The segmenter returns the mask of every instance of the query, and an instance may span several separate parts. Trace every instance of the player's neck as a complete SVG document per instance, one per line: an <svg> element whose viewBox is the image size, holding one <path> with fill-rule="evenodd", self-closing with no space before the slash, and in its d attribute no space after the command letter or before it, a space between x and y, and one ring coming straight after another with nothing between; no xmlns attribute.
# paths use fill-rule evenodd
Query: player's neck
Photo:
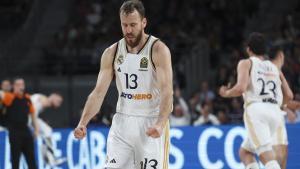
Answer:
<svg viewBox="0 0 300 169"><path fill-rule="evenodd" d="M261 60L265 60L265 59L264 55L252 55L252 56L257 58Z"/></svg>
<svg viewBox="0 0 300 169"><path fill-rule="evenodd" d="M138 45L134 47L130 47L130 46L126 44L127 51L130 53L136 54L144 48L144 47L147 42L150 35L143 33L142 32L142 36L140 41Z"/></svg>

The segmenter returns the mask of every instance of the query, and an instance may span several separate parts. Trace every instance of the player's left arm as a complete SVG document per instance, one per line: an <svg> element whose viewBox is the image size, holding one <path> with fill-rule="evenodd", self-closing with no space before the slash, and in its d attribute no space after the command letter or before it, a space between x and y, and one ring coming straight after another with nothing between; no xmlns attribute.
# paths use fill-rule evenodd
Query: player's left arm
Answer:
<svg viewBox="0 0 300 169"><path fill-rule="evenodd" d="M293 98L293 96L294 98L293 93L283 73L280 70L280 79L282 83L281 88L282 88L283 98L283 103L284 105L289 103Z"/></svg>
<svg viewBox="0 0 300 169"><path fill-rule="evenodd" d="M155 138L160 137L161 134L163 130L164 129L169 117L169 115L172 111L173 105L172 107L173 101L173 82L172 84L173 76L171 60L171 54L169 49L163 42L159 41L154 44L153 49L152 57L153 61L156 71L159 87L160 93L161 94L160 99L161 100L160 105L160 111L158 119L154 126L148 129L147 131L147 135L148 135Z"/></svg>
<svg viewBox="0 0 300 169"><path fill-rule="evenodd" d="M219 93L222 97L228 98L233 97L238 97L240 96L246 91L248 84L250 76L249 77L251 66L252 63L251 63L250 59L244 59L246 60L242 60L238 63L237 70L237 83L230 89L226 86L221 86Z"/></svg>

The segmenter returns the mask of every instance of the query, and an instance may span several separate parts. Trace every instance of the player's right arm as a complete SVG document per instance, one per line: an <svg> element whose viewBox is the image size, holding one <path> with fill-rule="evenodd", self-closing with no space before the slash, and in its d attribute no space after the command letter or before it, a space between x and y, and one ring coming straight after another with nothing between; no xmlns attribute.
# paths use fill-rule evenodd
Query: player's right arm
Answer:
<svg viewBox="0 0 300 169"><path fill-rule="evenodd" d="M116 44L115 44L105 50L101 58L100 69L98 76L97 82L95 87L88 97L87 101L86 101L80 121L77 127L74 132L74 136L78 139L81 139L85 137L86 133L86 127L92 117L94 117L99 111L110 84L113 77L113 62L114 56L116 49Z"/></svg>
<svg viewBox="0 0 300 169"><path fill-rule="evenodd" d="M237 79L237 83L230 89L226 86L222 86L219 91L219 94L223 97L227 98L232 97L237 97L242 95L246 90L248 85L249 79L250 78L249 74L251 67L251 63L250 59L244 59L246 60L242 60L238 63L237 70L237 75L238 75Z"/></svg>

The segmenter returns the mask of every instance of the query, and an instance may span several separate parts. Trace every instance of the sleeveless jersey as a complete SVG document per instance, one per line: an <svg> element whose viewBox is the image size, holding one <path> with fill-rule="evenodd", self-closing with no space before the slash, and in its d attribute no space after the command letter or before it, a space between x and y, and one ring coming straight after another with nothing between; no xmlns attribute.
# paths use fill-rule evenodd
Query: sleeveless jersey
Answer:
<svg viewBox="0 0 300 169"><path fill-rule="evenodd" d="M141 116L159 116L160 93L155 68L152 61L152 48L154 43L158 40L156 37L150 35L142 48L137 54L132 54L127 51L126 42L124 38L118 42L117 49L113 65L116 79L116 83L119 95L117 105L116 112L122 113L130 115Z"/></svg>
<svg viewBox="0 0 300 169"><path fill-rule="evenodd" d="M267 102L277 104L281 106L283 100L283 96L281 86L280 73L278 69L273 63L268 60L260 60L259 58L255 57L250 57L250 59L252 63L252 65L250 73L250 79L247 90L243 95L245 105L247 105L254 102Z"/></svg>
<svg viewBox="0 0 300 169"><path fill-rule="evenodd" d="M35 109L35 115L38 116L39 116L39 114L43 111L43 107L41 102L40 100L42 96L41 94L35 94L31 95L31 101Z"/></svg>

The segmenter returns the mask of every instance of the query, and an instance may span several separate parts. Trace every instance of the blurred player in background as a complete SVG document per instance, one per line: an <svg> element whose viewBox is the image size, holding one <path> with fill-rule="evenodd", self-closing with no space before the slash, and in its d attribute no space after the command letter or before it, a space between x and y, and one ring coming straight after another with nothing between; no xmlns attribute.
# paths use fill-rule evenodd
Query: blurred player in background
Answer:
<svg viewBox="0 0 300 169"><path fill-rule="evenodd" d="M64 158L56 158L54 154L52 140L51 135L52 137L52 128L42 119L39 116L45 109L50 108L56 108L60 107L63 101L63 100L62 96L56 93L53 93L48 96L41 94L32 94L31 99L32 103L35 108L35 114L39 128L40 134L42 138L43 141L42 154L45 162L52 167L61 164L67 160Z"/></svg>
<svg viewBox="0 0 300 169"><path fill-rule="evenodd" d="M168 169L169 143L169 129L168 118L172 110L173 94L171 55L167 46L154 36L149 35L144 32L147 22L145 15L145 11L142 2L135 0L130 0L123 3L120 9L120 17L122 30L124 38L105 50L101 59L101 68L98 77L97 83L95 88L89 96L87 101L80 121L74 133L76 138L81 139L86 136L86 127L91 118L99 111L111 81L115 74L119 95L116 113L113 118L112 125L108 136L107 145L107 160L105 166L108 169L144 169L149 168Z"/></svg>
<svg viewBox="0 0 300 169"><path fill-rule="evenodd" d="M287 153L288 153L287 149L288 141L287 132L285 124L285 117L286 113L294 113L289 110L287 110L287 103L289 103L292 92L284 76L282 74L281 82L287 86L287 91L283 89L284 106L282 106L283 110L281 114L282 116L280 121L279 126L276 130L274 136L273 134L272 141L273 149L275 152L276 158L280 165L282 169L286 169L287 157ZM245 140L244 141L240 149L240 153L239 154L242 161L248 168L255 169L259 169L259 166L255 159L255 152L254 148L251 144L249 139ZM268 55L273 64L276 65L280 71L284 63L284 57L285 57L282 49L278 46L273 46L270 50Z"/></svg>
<svg viewBox="0 0 300 169"><path fill-rule="evenodd" d="M259 157L266 169L280 169L280 165L276 160L275 154L272 148L272 138L282 122L282 112L280 108L283 101L283 91L287 91L289 87L281 71L281 66L278 67L268 60L265 60L266 48L266 41L264 35L257 33L252 33L249 37L246 48L249 59L245 59L240 61L237 67L237 83L231 88L224 86L221 87L219 92L221 96L226 98L242 96L243 94L244 102L244 120L247 133L247 137L254 148L255 152ZM248 165L246 168L250 168Z"/></svg>
<svg viewBox="0 0 300 169"><path fill-rule="evenodd" d="M7 121L6 120L6 109L4 104L0 101L0 131L5 129ZM1 90L4 92L11 92L12 86L10 80L6 79L4 79L3 81L2 79L1 86Z"/></svg>

